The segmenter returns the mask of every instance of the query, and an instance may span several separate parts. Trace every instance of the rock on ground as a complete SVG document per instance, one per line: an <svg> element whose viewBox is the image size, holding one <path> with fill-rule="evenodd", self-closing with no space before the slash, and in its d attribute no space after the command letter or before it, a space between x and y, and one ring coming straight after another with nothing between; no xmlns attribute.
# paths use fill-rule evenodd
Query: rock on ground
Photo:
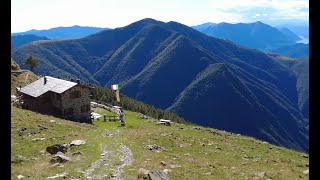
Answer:
<svg viewBox="0 0 320 180"><path fill-rule="evenodd" d="M72 160L70 159L72 158L65 156L62 152L58 151L56 155L54 155L50 161L52 164L59 163L64 163Z"/></svg>
<svg viewBox="0 0 320 180"><path fill-rule="evenodd" d="M148 173L151 171L148 170L143 168L139 168L138 173L138 178L145 179L149 179Z"/></svg>
<svg viewBox="0 0 320 180"><path fill-rule="evenodd" d="M55 154L59 151L63 153L66 153L68 148L68 146L64 144L54 144L56 145L48 146L46 149L46 151L51 154Z"/></svg>
<svg viewBox="0 0 320 180"><path fill-rule="evenodd" d="M58 177L65 179L67 174L65 171L64 173L53 175L55 176L50 176L46 178L51 179L60 178Z"/></svg>
<svg viewBox="0 0 320 180"><path fill-rule="evenodd" d="M71 142L70 145L71 146L76 145L74 146L78 146L84 144L85 144L85 140L75 140Z"/></svg>
<svg viewBox="0 0 320 180"><path fill-rule="evenodd" d="M161 146L160 146L153 144L155 145L148 145L144 148L146 148L150 150L156 150L161 151L162 150Z"/></svg>
<svg viewBox="0 0 320 180"><path fill-rule="evenodd" d="M263 172L260 172L256 174L260 177L264 177L266 173L264 170Z"/></svg>
<svg viewBox="0 0 320 180"><path fill-rule="evenodd" d="M169 180L169 179L163 171L158 170L156 171L152 171L148 173L149 179L152 180Z"/></svg>
<svg viewBox="0 0 320 180"><path fill-rule="evenodd" d="M18 175L17 178L20 179L24 178L26 177L22 175Z"/></svg>

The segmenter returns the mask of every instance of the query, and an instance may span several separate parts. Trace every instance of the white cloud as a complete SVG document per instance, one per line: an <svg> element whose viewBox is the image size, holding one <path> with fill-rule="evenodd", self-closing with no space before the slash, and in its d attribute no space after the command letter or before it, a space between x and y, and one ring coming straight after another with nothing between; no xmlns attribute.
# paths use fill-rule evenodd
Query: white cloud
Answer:
<svg viewBox="0 0 320 180"><path fill-rule="evenodd" d="M210 2L210 6L213 12L214 10L218 14L222 14L227 17L238 17L235 19L240 19L243 21L250 21L258 19L256 18L271 19L292 19L309 20L309 2L306 0L243 0L239 1L231 0L214 0ZM229 20L232 20L227 19L226 22L233 22Z"/></svg>

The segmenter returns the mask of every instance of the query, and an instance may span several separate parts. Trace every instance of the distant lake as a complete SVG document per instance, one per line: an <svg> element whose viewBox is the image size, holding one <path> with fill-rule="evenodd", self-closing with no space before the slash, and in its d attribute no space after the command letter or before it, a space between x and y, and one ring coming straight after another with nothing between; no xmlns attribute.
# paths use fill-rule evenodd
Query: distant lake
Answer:
<svg viewBox="0 0 320 180"><path fill-rule="evenodd" d="M296 43L301 43L308 44L309 43L309 39L302 36L298 36L303 40L296 41Z"/></svg>

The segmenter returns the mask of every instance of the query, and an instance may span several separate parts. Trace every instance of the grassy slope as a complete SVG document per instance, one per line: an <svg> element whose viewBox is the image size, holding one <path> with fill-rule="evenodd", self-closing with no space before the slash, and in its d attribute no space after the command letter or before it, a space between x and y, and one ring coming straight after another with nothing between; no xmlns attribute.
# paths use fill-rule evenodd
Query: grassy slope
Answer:
<svg viewBox="0 0 320 180"><path fill-rule="evenodd" d="M19 86L23 87L39 79L40 78L33 73L34 72L28 71L24 71L26 72L16 73L11 73L11 94L16 94L16 87L20 87Z"/></svg>
<svg viewBox="0 0 320 180"><path fill-rule="evenodd" d="M23 87L32 82L33 82L40 78L33 73L34 72L28 71L22 71L20 72L11 72L11 93L12 95L16 94L16 87L20 87L19 86ZM11 70L15 71L19 71L21 70L18 64L12 59L11 60Z"/></svg>
<svg viewBox="0 0 320 180"><path fill-rule="evenodd" d="M102 165L94 171L92 177L106 174L109 180L113 168L120 164L118 149L121 143L131 149L134 159L131 166L126 166L121 176L125 179L136 179L139 167L151 170L158 170L171 169L168 175L171 179L243 179L257 177L256 173L265 171L267 175L263 178L282 179L309 179L308 175L303 174L309 159L302 157L302 153L266 144L254 139L209 128L203 128L199 130L193 129L191 125L175 124L169 127L160 125L140 119L137 113L125 111L126 128L119 127L119 122L112 122L94 121L93 125L83 124L60 119L17 108L12 105L11 120L11 157L13 161L18 154L28 159L19 163L11 163L11 178L15 179L20 174L31 179L43 179L58 173L67 172L67 179L84 177L80 171L85 171L92 163L100 158L100 149L104 147L109 151L108 161L102 162L110 165ZM40 152L50 145L58 143L67 143L77 139L85 140L86 144L69 149L66 155L71 157L73 161L65 163L63 167L51 167L49 161L52 156L46 153L43 156ZM168 150L159 152L149 150L143 147L150 144L156 144ZM23 127L28 128L21 137L16 131ZM76 151L80 151L84 154L79 157L75 157L70 154ZM102 109L93 109L99 113L111 114ZM32 141L36 137L47 138L42 141ZM49 127L45 130L40 130L39 124ZM104 137L108 133L113 133L113 137ZM181 167L171 168L170 165L181 165ZM160 161L165 161L168 165L162 166ZM51 120L56 120L52 124Z"/></svg>

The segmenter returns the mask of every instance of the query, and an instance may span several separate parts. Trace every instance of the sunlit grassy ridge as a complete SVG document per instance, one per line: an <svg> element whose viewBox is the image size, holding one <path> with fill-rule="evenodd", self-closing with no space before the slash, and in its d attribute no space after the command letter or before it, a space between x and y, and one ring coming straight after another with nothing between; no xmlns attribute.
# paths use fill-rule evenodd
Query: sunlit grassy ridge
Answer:
<svg viewBox="0 0 320 180"><path fill-rule="evenodd" d="M108 150L108 160L104 162L90 174L92 178L101 179L110 179L113 170L121 164L119 149L121 143L132 151L133 160L131 165L125 166L124 171L121 175L121 179L137 179L138 169L143 168L150 170L173 170L166 175L172 179L250 179L260 176L256 173L265 172L263 179L306 179L310 177L302 172L307 169L308 158L302 157L303 153L298 152L264 143L255 139L209 128L195 128L191 125L186 125L175 123L170 126L156 125L156 123L140 119L139 113L125 111L125 117L126 127L121 127L119 122L104 122L102 118L94 121L92 125L64 120L11 106L11 160L11 178L16 179L18 175L22 175L29 179L44 179L55 174L67 172L66 179L85 179L83 172L87 170L92 163L100 159L101 149ZM49 162L52 156L45 152L42 156L42 152L48 146L60 143L68 143L78 139L86 140L86 144L71 147L65 155L72 158L71 162L64 163L62 167L57 166L53 167ZM161 146L165 151L158 152L146 149L145 146L154 144ZM111 115L111 113L99 108L94 110L99 113ZM16 159L19 154L26 159L20 162ZM18 132L19 128L26 128L20 137ZM79 156L72 156L72 153L78 151L83 153ZM46 138L43 140L31 140L35 138ZM41 130L40 124L48 128ZM163 160L165 165L161 164Z"/></svg>

